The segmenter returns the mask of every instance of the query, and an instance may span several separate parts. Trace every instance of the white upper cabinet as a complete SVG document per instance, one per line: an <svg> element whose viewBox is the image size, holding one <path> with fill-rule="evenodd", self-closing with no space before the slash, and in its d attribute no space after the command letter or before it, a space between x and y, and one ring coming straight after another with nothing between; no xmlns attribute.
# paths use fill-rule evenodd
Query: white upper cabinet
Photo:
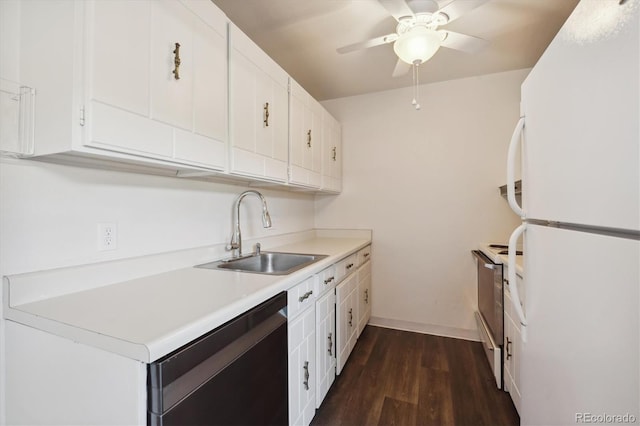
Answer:
<svg viewBox="0 0 640 426"><path fill-rule="evenodd" d="M252 41L234 25L229 24L229 35L230 137L230 147L231 153L230 170L232 174L261 178L284 183L287 179L288 147L288 74L270 58Z"/></svg>
<svg viewBox="0 0 640 426"><path fill-rule="evenodd" d="M322 182L321 187L322 191L339 193L342 189L342 143L341 126L339 122L325 110L323 110L322 119L323 136L322 143Z"/></svg>
<svg viewBox="0 0 640 426"><path fill-rule="evenodd" d="M290 173L289 182L296 185L300 185L312 188L320 188L321 182L321 158L322 136L322 117L323 107L305 91L298 83L290 79L290 119L289 123L290 133Z"/></svg>
<svg viewBox="0 0 640 426"><path fill-rule="evenodd" d="M107 1L35 0L20 3L20 83L35 88L37 95L35 129L35 155L76 154L121 162L147 164L176 169L203 169L224 170L226 166L227 121L227 61L226 16L209 1L189 0L180 1L114 0Z"/></svg>
<svg viewBox="0 0 640 426"><path fill-rule="evenodd" d="M232 175L243 180L262 181L333 193L342 191L340 124L274 61L240 30L210 0L31 0L3 4L3 23L8 23L0 54L2 91L17 95L1 98L5 123L36 117L28 138L18 138L15 128L2 128L0 149L26 157L34 156L55 161L155 173L158 168L184 177ZM29 117L17 117L21 110L30 111ZM29 97L16 92L22 88L29 90Z"/></svg>
<svg viewBox="0 0 640 426"><path fill-rule="evenodd" d="M86 52L87 98L85 103L88 131L86 145L219 169L225 168L226 120L226 45L226 17L212 4L199 1L139 1L116 0L106 1L86 2Z"/></svg>

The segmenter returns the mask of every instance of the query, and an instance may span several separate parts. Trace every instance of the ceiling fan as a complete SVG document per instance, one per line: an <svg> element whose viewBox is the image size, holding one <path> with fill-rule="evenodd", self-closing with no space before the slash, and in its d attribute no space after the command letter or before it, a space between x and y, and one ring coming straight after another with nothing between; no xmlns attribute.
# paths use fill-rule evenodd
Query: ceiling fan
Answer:
<svg viewBox="0 0 640 426"><path fill-rule="evenodd" d="M415 80L417 77L417 67L432 57L441 46L469 53L473 53L482 49L488 42L480 38L438 28L449 23L486 2L488 0L455 0L449 1L442 7L438 4L444 1L428 0L378 0L398 22L396 32L365 41L352 44L337 49L337 53L345 53L390 43L394 43L394 50L399 59L393 72L394 77L406 74L413 64Z"/></svg>

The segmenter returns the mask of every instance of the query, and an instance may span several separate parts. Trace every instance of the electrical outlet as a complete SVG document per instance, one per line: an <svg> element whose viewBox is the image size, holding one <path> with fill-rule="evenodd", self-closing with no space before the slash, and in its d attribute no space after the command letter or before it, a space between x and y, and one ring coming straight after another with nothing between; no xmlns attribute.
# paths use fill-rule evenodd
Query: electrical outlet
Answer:
<svg viewBox="0 0 640 426"><path fill-rule="evenodd" d="M117 247L117 227L115 223L98 223L98 250L100 251L115 250Z"/></svg>

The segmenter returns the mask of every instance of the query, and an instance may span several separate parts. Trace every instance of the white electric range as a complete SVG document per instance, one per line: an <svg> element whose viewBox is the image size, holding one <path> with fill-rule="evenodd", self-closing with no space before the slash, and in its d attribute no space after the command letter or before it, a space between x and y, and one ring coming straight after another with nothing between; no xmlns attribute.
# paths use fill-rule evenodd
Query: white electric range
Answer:
<svg viewBox="0 0 640 426"><path fill-rule="evenodd" d="M475 314L480 338L482 340L485 351L495 377L496 384L499 389L503 389L503 351L504 329L504 281L505 277L504 266L508 265L507 244L502 244L493 243L481 245L479 250L472 251L477 260L478 308ZM518 249L516 257L516 270L522 277L522 251Z"/></svg>

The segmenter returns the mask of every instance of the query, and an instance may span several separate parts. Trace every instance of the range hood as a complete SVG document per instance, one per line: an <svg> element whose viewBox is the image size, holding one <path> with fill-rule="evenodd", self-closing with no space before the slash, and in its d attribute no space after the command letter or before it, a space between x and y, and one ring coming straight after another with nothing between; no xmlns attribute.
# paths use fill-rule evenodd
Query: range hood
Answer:
<svg viewBox="0 0 640 426"><path fill-rule="evenodd" d="M522 181L521 180L517 180L516 182L515 180L515 195L517 196L521 196ZM500 195L506 199L507 197L507 185L502 185L504 186L499 187Z"/></svg>

